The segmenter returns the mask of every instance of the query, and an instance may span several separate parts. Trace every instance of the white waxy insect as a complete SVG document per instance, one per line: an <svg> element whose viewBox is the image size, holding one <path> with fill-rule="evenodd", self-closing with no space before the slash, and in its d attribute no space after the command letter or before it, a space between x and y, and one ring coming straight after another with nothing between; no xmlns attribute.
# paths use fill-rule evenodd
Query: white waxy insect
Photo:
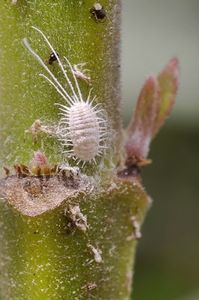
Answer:
<svg viewBox="0 0 199 300"><path fill-rule="evenodd" d="M86 74L90 71L88 69L84 69L84 65L85 67L86 63L78 63L80 64L75 64L73 67L73 71L75 75L78 79L84 80L86 83L90 85L91 83L91 79L89 75Z"/></svg>
<svg viewBox="0 0 199 300"><path fill-rule="evenodd" d="M96 248L92 245L91 244L87 244L87 247L91 249L92 253L93 253L95 262L100 263L102 263L103 260L101 255L102 253L102 251L100 249Z"/></svg>
<svg viewBox="0 0 199 300"><path fill-rule="evenodd" d="M93 103L96 98L90 99L92 89L90 89L87 99L84 100L74 71L72 66L68 59L65 56L64 58L68 65L74 81L74 86L69 78L68 74L55 50L47 38L41 30L35 27L32 28L39 32L53 53L66 80L66 84L70 91L67 91L50 70L38 54L30 46L26 38L22 39L25 46L34 57L43 67L50 76L50 78L43 74L39 75L44 78L53 86L66 102L66 104L58 104L60 111L61 118L58 125L57 131L57 135L59 139L66 148L63 152L74 158L79 164L80 160L84 163L93 161L96 162L95 157L103 154L106 148L105 143L107 139L107 122L102 109L99 109L98 105L93 106Z"/></svg>

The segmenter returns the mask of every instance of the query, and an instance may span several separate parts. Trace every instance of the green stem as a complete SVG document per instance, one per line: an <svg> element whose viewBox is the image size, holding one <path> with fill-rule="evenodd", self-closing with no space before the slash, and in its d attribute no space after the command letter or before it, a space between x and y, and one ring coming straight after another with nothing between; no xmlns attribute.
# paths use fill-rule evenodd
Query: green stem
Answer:
<svg viewBox="0 0 199 300"><path fill-rule="evenodd" d="M58 121L58 109L53 105L62 101L56 91L37 75L43 71L22 45L22 38L26 37L31 40L31 44L45 61L49 58L50 52L39 35L31 29L31 25L38 27L46 34L60 56L66 56L74 64L86 62L91 74L93 91L107 113L112 137L108 153L102 161L102 167L87 167L84 171L90 174L89 180L92 184L92 191L78 189L75 185L67 190L59 204L45 210L43 214L37 213L29 213L27 207L36 207L43 198L42 206L61 197L60 191L65 193L65 182L53 185L54 193L47 197L45 193L51 183L52 178L36 178L41 181L42 191L39 198L34 189L34 178L30 177L23 179L13 176L0 180L0 194L2 194L0 221L0 237L1 245L0 262L1 268L0 287L2 299L73 299L124 300L130 298L132 269L137 239L135 221L141 225L148 205L148 198L137 179L126 182L116 177L114 168L119 162L121 151L121 119L119 111L120 92L119 77L119 46L120 0L104 0L103 5L107 13L106 19L100 23L91 17L90 10L94 1L61 0L57 1L48 0L34 1L19 0L15 6L8 1L4 2L1 8L0 27L1 51L0 72L1 76L0 91L1 95L0 110L0 135L2 142L0 154L0 161L3 166L18 163L28 164L33 154L33 150L42 149L51 162L60 162L64 159L57 141L44 136L41 142L34 144L31 137L23 134L37 118L51 124ZM71 214L65 211L78 206L83 216L87 216L88 226L85 232L81 231L77 223L71 221ZM56 63L49 67L61 82L63 78ZM79 82L82 92L86 98L90 87L84 82ZM28 183L32 184L30 193L25 188ZM69 197L67 191L71 192Z"/></svg>
<svg viewBox="0 0 199 300"><path fill-rule="evenodd" d="M7 243L1 245L1 254L4 261L3 272L5 269L7 281L5 285L5 272L1 277L2 288L0 293L4 299L88 299L89 295L93 295L95 299L129 299L131 287L131 277L133 260L136 243L136 240L128 238L133 234L133 229L130 222L131 217L137 213L137 207L142 212L139 218L143 218L143 212L147 204L144 192L141 193L138 187L131 191L131 187L127 184L125 189L129 189L129 193L121 199L119 191L113 191L111 195L94 199L88 197L80 203L82 212L88 215L88 222L89 228L86 233L76 230L69 230L67 219L63 212L63 208L34 218L26 217L22 216L18 213L9 209L2 205L1 228L2 240ZM92 245L97 249L101 250L102 262L95 262L94 255L88 245ZM90 284L94 284L97 286L92 291L88 291L85 286ZM132 197L137 200L132 201Z"/></svg>

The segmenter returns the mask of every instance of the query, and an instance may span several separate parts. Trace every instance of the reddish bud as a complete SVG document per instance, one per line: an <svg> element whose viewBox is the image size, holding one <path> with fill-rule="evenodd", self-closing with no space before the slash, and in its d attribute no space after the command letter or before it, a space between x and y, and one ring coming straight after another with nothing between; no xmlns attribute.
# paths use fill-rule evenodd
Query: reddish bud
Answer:
<svg viewBox="0 0 199 300"><path fill-rule="evenodd" d="M35 152L34 153L34 157L32 161L30 163L31 173L37 176L44 175L50 175L50 166L48 162L48 160L44 153L40 152L42 151L37 151Z"/></svg>
<svg viewBox="0 0 199 300"><path fill-rule="evenodd" d="M48 161L46 156L45 155L45 154L40 151L36 151L35 153L34 151L34 157L32 163L34 162L34 164L39 166L48 165Z"/></svg>
<svg viewBox="0 0 199 300"><path fill-rule="evenodd" d="M170 59L170 61L159 75L158 77L150 76L146 81L142 89L137 102L135 111L127 129L127 141L125 146L127 154L127 160L126 164L129 165L135 164L142 165L148 163L147 157L151 140L156 135L168 116L169 116L173 107L178 87L179 65L177 58Z"/></svg>
<svg viewBox="0 0 199 300"><path fill-rule="evenodd" d="M152 137L154 122L157 115L157 110L159 106L159 88L157 79L153 76L150 76L146 81L142 89L138 99L134 115L127 129L128 137L126 145L126 149L129 162L127 164L137 163L143 161L147 156L149 149L150 142Z"/></svg>

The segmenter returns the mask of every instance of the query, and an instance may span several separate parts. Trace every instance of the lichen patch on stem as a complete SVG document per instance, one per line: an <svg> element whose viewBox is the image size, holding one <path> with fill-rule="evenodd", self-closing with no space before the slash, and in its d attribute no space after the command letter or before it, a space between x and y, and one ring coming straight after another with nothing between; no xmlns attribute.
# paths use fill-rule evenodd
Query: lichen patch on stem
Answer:
<svg viewBox="0 0 199 300"><path fill-rule="evenodd" d="M77 182L74 181L72 185L71 182L68 178L57 176L28 176L23 178L19 178L14 175L0 180L0 194L3 198L7 199L7 202L24 215L31 216L33 217L54 209L59 206L65 201L72 198L77 198L79 194L83 192L89 193L92 187L90 179L85 175L81 175Z"/></svg>

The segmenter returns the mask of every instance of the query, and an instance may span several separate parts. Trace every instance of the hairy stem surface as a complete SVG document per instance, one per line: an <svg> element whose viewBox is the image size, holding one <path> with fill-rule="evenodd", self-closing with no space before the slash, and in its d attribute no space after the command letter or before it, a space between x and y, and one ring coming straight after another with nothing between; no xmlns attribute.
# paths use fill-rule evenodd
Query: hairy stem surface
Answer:
<svg viewBox="0 0 199 300"><path fill-rule="evenodd" d="M93 5L93 1L62 0L58 1L45 0L37 1L18 0L15 5L6 0L1 6L0 21L0 78L0 138L1 142L0 157L0 166L11 166L15 164L29 164L34 152L39 149L45 153L51 163L60 163L64 159L58 142L45 135L35 143L31 136L24 133L37 118L52 125L57 122L59 109L53 104L64 102L56 91L37 75L43 71L40 66L27 51L22 44L22 39L26 36L30 41L31 45L47 64L51 52L39 35L30 26L35 26L45 33L61 58L65 55L72 64L87 63L86 68L90 70L93 92L97 97L97 102L101 104L109 119L110 137L109 150L97 166L86 166L81 173L80 179L71 182L71 178L60 178L58 174L45 176L11 175L0 180L1 207L0 220L0 298L5 299L59 299L76 300L81 299L122 300L129 299L131 290L132 268L137 240L140 236L139 227L143 220L149 201L136 175L129 180L125 173L118 177L116 169L120 162L122 134L121 130L119 74L120 0L103 0L103 6L107 14L103 21L99 21L91 15L90 10ZM64 85L63 76L56 62L48 67ZM79 80L81 91L86 99L90 89L86 82ZM88 185L84 184L83 180L89 181ZM44 207L42 211L39 203Z"/></svg>

